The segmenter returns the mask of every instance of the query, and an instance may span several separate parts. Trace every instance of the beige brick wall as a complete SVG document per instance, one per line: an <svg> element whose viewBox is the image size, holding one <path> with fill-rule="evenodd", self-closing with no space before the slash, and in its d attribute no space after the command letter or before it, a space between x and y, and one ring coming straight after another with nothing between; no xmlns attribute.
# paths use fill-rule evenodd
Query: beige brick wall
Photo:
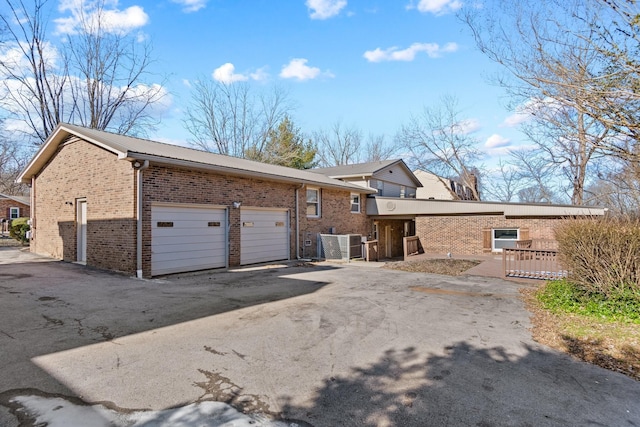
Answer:
<svg viewBox="0 0 640 427"><path fill-rule="evenodd" d="M529 238L536 239L554 239L553 229L562 220L550 218L506 218L500 215L480 215L478 216L426 216L416 217L416 233L426 253L434 253L445 254L449 252L453 254L483 254L483 229L508 228L529 229Z"/></svg>
<svg viewBox="0 0 640 427"><path fill-rule="evenodd" d="M36 178L32 190L35 199L33 208L35 219L31 251L67 261L76 261L76 200L83 197L87 199L87 264L95 267L130 273L134 273L136 268L135 235L135 174L129 162L118 160L116 155L89 143L77 141L63 144Z"/></svg>

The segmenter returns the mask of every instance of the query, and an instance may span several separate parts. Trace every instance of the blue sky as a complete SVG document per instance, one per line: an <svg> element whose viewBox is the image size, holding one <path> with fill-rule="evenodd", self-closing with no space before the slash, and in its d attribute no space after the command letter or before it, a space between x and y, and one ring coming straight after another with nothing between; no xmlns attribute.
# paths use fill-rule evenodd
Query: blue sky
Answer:
<svg viewBox="0 0 640 427"><path fill-rule="evenodd" d="M184 145L190 136L182 125L183 112L189 99L189 82L203 77L225 81L240 80L248 81L258 89L277 84L284 86L297 106L293 113L294 123L308 134L320 129L327 129L339 119L344 125L359 128L363 134L385 134L391 139L412 114L419 114L424 106L436 104L442 95L453 95L458 98L464 115L477 130L477 136L490 155L489 162L511 145L521 145L520 136L514 127L507 125L513 114L502 107L503 90L487 83L487 77L498 69L478 51L466 28L454 15L463 4L461 0L166 0L154 1L132 0L105 0L115 23L152 44L157 61L153 66L154 72L168 77L164 84L169 94L158 130L151 138ZM56 25L62 27L80 0L60 0Z"/></svg>

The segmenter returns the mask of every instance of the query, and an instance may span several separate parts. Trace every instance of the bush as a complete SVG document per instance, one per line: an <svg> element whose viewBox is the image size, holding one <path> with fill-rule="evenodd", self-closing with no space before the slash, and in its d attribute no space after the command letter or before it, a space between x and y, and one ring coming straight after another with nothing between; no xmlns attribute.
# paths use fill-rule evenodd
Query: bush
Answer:
<svg viewBox="0 0 640 427"><path fill-rule="evenodd" d="M613 300L626 300L630 298L640 300L640 219L605 218L601 219L567 220L556 229L560 262L569 273L568 280L576 286L578 290L588 295L599 296Z"/></svg>
<svg viewBox="0 0 640 427"><path fill-rule="evenodd" d="M12 220L9 229L9 236L25 244L29 243L29 239L27 239L27 233L30 229L28 222L29 218L17 218Z"/></svg>

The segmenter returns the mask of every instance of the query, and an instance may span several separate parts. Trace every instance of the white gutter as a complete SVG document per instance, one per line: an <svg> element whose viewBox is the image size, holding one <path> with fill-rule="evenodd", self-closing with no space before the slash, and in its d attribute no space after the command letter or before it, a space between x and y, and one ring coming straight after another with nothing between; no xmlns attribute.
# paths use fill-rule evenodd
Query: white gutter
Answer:
<svg viewBox="0 0 640 427"><path fill-rule="evenodd" d="M137 278L142 279L143 277L142 254L142 228L143 224L142 215L143 206L142 199L142 171L149 167L149 161L145 159L142 163L139 161L133 161L132 165L136 171L137 186L136 203L136 257L137 255L136 264L136 274Z"/></svg>

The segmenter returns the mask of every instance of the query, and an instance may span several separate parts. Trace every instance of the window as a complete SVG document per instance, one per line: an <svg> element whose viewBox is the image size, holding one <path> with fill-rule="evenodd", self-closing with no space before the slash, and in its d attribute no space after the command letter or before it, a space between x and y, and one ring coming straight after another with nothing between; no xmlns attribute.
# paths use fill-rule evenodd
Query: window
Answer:
<svg viewBox="0 0 640 427"><path fill-rule="evenodd" d="M355 193L351 193L351 212L354 213L360 213L360 195Z"/></svg>
<svg viewBox="0 0 640 427"><path fill-rule="evenodd" d="M307 188L306 196L307 204L307 217L320 217L320 190L316 188Z"/></svg>
<svg viewBox="0 0 640 427"><path fill-rule="evenodd" d="M379 180L377 180L376 185L376 187L378 191L378 195L382 196L383 195L384 187L384 182Z"/></svg>
<svg viewBox="0 0 640 427"><path fill-rule="evenodd" d="M494 229L493 232L492 246L492 250L501 252L503 248L515 248L517 239L519 238L519 233L518 229Z"/></svg>
<svg viewBox="0 0 640 427"><path fill-rule="evenodd" d="M10 219L15 219L20 217L20 208L18 207L10 207Z"/></svg>
<svg viewBox="0 0 640 427"><path fill-rule="evenodd" d="M373 240L378 240L379 236L379 226L378 222L374 222L373 225Z"/></svg>
<svg viewBox="0 0 640 427"><path fill-rule="evenodd" d="M400 198L405 198L406 194L406 188L403 184L400 188Z"/></svg>

